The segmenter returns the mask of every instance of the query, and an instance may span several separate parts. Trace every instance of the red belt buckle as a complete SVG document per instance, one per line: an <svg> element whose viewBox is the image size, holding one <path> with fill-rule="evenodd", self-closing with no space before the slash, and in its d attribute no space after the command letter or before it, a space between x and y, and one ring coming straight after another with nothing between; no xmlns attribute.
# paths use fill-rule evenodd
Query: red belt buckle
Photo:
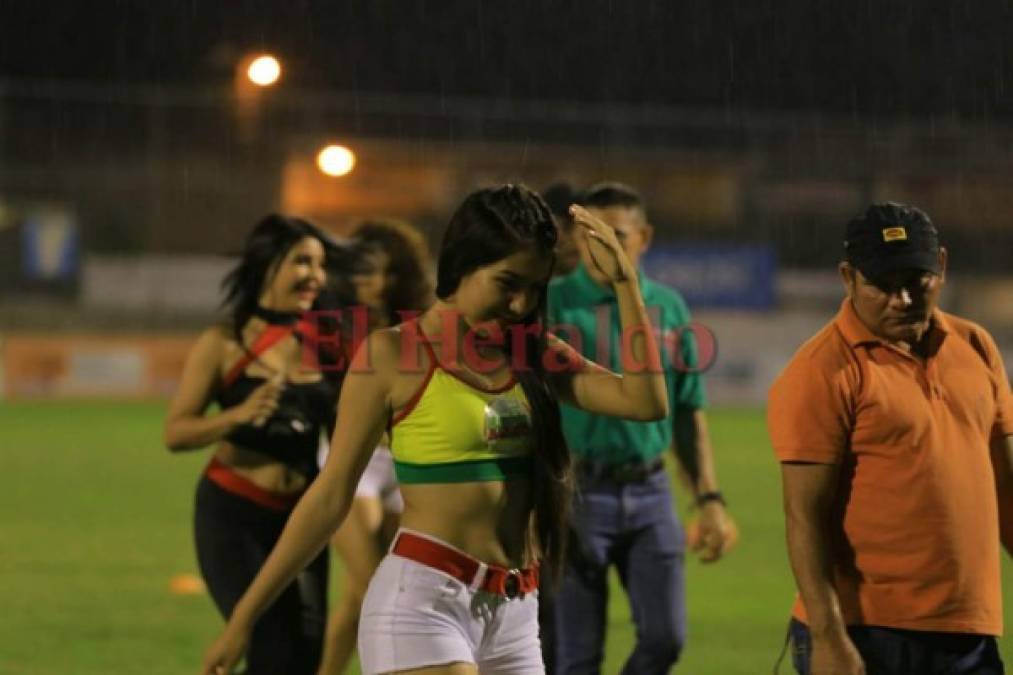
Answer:
<svg viewBox="0 0 1013 675"><path fill-rule="evenodd" d="M517 597L521 594L521 580L520 571L516 569L511 569L506 574L503 584L503 595L508 599L513 599Z"/></svg>
<svg viewBox="0 0 1013 675"><path fill-rule="evenodd" d="M537 565L524 569L509 569L494 567L488 569L486 578L481 583L482 589L509 599L514 599L533 592L538 589L538 570Z"/></svg>

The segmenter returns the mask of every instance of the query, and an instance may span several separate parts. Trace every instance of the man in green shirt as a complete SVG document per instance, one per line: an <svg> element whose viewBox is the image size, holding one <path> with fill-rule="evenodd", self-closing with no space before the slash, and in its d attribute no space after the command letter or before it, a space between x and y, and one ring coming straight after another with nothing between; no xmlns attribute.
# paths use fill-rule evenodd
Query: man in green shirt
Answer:
<svg viewBox="0 0 1013 675"><path fill-rule="evenodd" d="M684 535L673 508L668 476L664 469L663 452L673 446L699 509L698 551L704 561L718 560L726 544L728 526L714 470L704 411L705 399L688 309L678 292L648 279L640 272L640 287L653 324L659 331L672 415L660 422L633 422L605 417L562 406L564 434L574 456L578 485L573 517L574 534L567 568L554 599L554 645L545 645L559 675L599 673L604 648L609 565L615 565L628 594L638 640L622 672L632 674L667 673L679 656L685 636ZM582 239L577 242L582 262L571 273L550 282L548 327L590 359L616 369L624 354L617 304L607 279ZM634 265L648 248L653 233L640 195L628 186L608 182L588 189L579 202L612 227Z"/></svg>

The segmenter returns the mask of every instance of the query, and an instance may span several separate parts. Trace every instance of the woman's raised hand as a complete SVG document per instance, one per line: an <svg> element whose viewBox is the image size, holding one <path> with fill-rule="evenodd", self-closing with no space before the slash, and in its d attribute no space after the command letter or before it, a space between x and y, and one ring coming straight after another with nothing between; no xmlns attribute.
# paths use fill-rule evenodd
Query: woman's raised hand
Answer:
<svg viewBox="0 0 1013 675"><path fill-rule="evenodd" d="M569 210L575 224L581 226L587 239L587 244L591 257L598 269L614 283L618 283L628 280L632 275L632 266L627 255L618 240L612 227L593 215L584 207L575 204L570 206Z"/></svg>

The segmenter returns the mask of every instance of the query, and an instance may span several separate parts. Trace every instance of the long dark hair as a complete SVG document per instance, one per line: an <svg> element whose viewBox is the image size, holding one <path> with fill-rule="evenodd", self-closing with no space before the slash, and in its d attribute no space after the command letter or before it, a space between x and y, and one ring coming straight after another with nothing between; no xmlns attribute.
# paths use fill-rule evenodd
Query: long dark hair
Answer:
<svg viewBox="0 0 1013 675"><path fill-rule="evenodd" d="M243 328L254 313L264 286L284 257L293 246L306 237L317 239L324 246L329 288L337 282L330 276L338 260L349 257L325 233L307 221L299 218L277 214L270 214L258 222L246 237L239 261L222 280L221 287L224 295L223 306L228 312L230 328L238 343L243 344L242 333ZM347 292L350 300L355 296Z"/></svg>
<svg viewBox="0 0 1013 675"><path fill-rule="evenodd" d="M558 233L550 210L537 193L522 185L505 185L479 190L468 196L451 218L439 252L436 295L444 300L456 291L462 278L480 268L494 263L520 250L532 247L542 255L553 256ZM547 287L542 285L536 306L517 328L524 329L523 368L516 369L515 374L530 404L535 441L534 506L538 544L552 577L557 578L560 571L567 543L573 480L569 451L563 436L558 402L551 391L545 369ZM526 328L540 325L537 331Z"/></svg>
<svg viewBox="0 0 1013 675"><path fill-rule="evenodd" d="M371 219L363 222L353 233L353 245L362 255L380 251L389 257L387 272L392 281L385 287L383 299L387 316L383 317L389 325L396 325L403 319L399 312L406 311L422 312L433 303L432 258L424 235L406 222L390 219Z"/></svg>

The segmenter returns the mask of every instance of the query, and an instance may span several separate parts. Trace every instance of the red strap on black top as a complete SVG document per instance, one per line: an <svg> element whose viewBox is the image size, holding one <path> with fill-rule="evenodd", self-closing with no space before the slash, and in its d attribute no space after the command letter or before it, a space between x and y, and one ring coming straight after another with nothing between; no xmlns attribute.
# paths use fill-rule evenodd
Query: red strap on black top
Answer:
<svg viewBox="0 0 1013 675"><path fill-rule="evenodd" d="M225 387L231 386L250 363L277 343L295 332L296 327L273 324L269 324L259 336L250 350L234 364L225 377L223 383Z"/></svg>

